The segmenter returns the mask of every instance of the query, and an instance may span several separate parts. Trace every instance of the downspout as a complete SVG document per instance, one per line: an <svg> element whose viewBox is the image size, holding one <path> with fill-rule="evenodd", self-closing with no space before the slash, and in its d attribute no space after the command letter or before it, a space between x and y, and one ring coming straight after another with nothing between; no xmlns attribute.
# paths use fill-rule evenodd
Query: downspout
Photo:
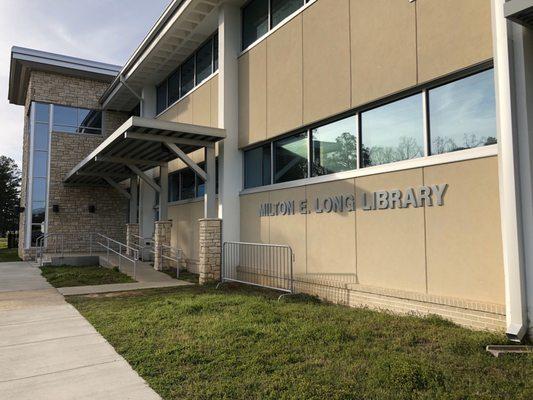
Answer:
<svg viewBox="0 0 533 400"><path fill-rule="evenodd" d="M492 24L494 56L494 66L496 105L496 114L498 141L498 163L499 185L505 288L506 318L507 325L506 332L507 336L511 341L520 342L527 331L527 310L525 290L525 283L522 220L520 203L521 199L520 192L519 159L517 141L517 128L515 111L514 62L510 24L506 19L503 12L504 0L492 0Z"/></svg>

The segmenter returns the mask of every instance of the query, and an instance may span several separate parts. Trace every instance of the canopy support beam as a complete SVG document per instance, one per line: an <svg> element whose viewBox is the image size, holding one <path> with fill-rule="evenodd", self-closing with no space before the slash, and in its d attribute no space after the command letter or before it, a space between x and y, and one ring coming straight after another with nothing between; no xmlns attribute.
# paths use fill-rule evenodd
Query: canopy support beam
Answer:
<svg viewBox="0 0 533 400"><path fill-rule="evenodd" d="M129 168L144 181L157 192L160 193L161 191L161 187L152 179L142 171L136 166L132 164L126 164L128 168Z"/></svg>
<svg viewBox="0 0 533 400"><path fill-rule="evenodd" d="M109 185L113 187L121 194L128 199L131 199L131 195L125 190L116 182L112 179L108 177L103 177L103 178Z"/></svg>
<svg viewBox="0 0 533 400"><path fill-rule="evenodd" d="M204 182L207 181L208 176L206 172L195 163L186 153L182 151L179 147L172 143L165 143L166 147L169 149L188 166L201 178Z"/></svg>

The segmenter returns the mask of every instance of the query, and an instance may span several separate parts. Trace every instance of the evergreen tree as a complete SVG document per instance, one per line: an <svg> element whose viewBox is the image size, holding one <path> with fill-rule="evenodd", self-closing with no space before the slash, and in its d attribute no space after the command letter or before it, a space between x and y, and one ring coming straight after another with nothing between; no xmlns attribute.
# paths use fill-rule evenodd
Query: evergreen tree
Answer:
<svg viewBox="0 0 533 400"><path fill-rule="evenodd" d="M18 224L19 216L18 209L20 198L20 171L14 160L5 156L0 156L0 236L5 236L6 232L10 230L18 230Z"/></svg>

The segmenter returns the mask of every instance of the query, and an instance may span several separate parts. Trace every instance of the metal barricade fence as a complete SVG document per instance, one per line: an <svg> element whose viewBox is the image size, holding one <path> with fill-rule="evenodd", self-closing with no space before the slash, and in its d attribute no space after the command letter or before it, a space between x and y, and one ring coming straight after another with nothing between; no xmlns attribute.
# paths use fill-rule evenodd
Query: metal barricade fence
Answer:
<svg viewBox="0 0 533 400"><path fill-rule="evenodd" d="M293 284L293 270L294 254L290 246L284 245L267 244L236 242L223 242L221 278L222 282L236 282L293 293L294 289Z"/></svg>

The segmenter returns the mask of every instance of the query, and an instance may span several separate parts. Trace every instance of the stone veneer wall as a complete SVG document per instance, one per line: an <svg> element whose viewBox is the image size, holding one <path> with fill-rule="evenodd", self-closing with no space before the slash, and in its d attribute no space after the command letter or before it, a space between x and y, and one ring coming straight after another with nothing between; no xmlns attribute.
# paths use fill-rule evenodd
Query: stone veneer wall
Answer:
<svg viewBox="0 0 533 400"><path fill-rule="evenodd" d="M97 232L108 235L118 240L125 241L125 227L127 215L127 200L111 187L67 187L62 182L67 173L127 119L127 114L105 111L103 117L104 135L76 134L53 132L51 138L48 225L48 232L68 235L66 243L74 243L69 247L65 245L65 250L84 251L87 247L89 232ZM26 216L30 211L30 205L26 203L26 188L28 183L29 133L29 110L32 101L95 109L100 109L99 98L109 84L90 79L37 71L33 71L29 82L25 107L25 124L23 150L23 175L21 193L21 204L28 210L21 215L20 228L19 255L25 259L31 258L32 252L25 249L25 233ZM59 205L59 213L52 213L53 204ZM96 213L89 213L89 205L95 205Z"/></svg>

